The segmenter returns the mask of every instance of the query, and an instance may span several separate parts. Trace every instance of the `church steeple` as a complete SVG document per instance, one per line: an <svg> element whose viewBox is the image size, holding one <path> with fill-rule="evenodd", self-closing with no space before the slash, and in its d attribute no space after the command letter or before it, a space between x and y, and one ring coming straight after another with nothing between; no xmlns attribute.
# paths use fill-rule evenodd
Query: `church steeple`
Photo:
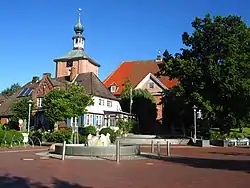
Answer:
<svg viewBox="0 0 250 188"><path fill-rule="evenodd" d="M82 50L84 50L84 45L85 39L83 35L82 34L84 30L84 28L82 24L81 23L81 10L83 9L79 8L78 11L78 20L74 27L75 35L72 37L73 41L73 49Z"/></svg>

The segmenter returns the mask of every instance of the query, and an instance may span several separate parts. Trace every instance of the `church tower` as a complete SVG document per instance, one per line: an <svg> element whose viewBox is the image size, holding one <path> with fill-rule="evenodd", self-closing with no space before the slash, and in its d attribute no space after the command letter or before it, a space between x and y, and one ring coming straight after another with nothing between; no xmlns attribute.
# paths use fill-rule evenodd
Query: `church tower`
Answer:
<svg viewBox="0 0 250 188"><path fill-rule="evenodd" d="M76 71L76 74L79 74L88 72L92 72L98 76L98 69L100 65L96 63L93 59L88 56L85 50L84 46L85 42L85 38L83 35L84 27L81 23L81 9L78 9L78 18L77 22L74 27L75 34L72 38L73 42L73 49L70 51L65 55L54 60L55 63L56 61L56 78L60 77L69 76L72 68Z"/></svg>

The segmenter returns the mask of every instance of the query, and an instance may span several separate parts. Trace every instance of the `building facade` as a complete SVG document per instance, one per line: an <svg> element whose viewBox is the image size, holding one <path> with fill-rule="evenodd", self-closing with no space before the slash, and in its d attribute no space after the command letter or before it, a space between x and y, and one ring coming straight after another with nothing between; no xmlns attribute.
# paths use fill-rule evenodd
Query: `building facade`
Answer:
<svg viewBox="0 0 250 188"><path fill-rule="evenodd" d="M157 112L157 116L156 120L161 121L163 117L163 105L162 101L164 98L164 91L176 85L178 80L171 80L165 76L156 76L160 69L158 68L162 62L161 57L159 54L155 60L151 60L131 61L122 62L117 69L112 72L103 82L106 87L117 97L119 98L121 94L124 87L124 83L129 80L133 89L146 89L154 96L156 103Z"/></svg>
<svg viewBox="0 0 250 188"><path fill-rule="evenodd" d="M24 97L32 97L33 105L32 113L34 117L32 124L37 128L42 128L49 129L49 123L47 122L43 112L43 97L49 92L54 89L65 89L67 83L75 83L85 88L85 90L88 94L93 96L94 101L94 105L87 107L88 113L79 117L77 121L79 126L85 125L104 126L114 126L117 119L120 118L128 118L129 114L122 112L120 104L118 100L102 82L98 77L98 70L100 65L93 60L86 52L84 47L85 39L83 35L84 28L80 20L80 15L79 13L78 21L74 28L75 34L72 38L73 42L73 49L71 50L64 56L54 59L56 66L56 74L55 78L52 78L50 73L44 73L42 78L35 76L31 81L24 85L22 89L14 95L8 98L0 107L0 117L2 123L7 123L12 116L11 107L14 101L22 99ZM73 121L71 117L66 120L67 126L72 125Z"/></svg>

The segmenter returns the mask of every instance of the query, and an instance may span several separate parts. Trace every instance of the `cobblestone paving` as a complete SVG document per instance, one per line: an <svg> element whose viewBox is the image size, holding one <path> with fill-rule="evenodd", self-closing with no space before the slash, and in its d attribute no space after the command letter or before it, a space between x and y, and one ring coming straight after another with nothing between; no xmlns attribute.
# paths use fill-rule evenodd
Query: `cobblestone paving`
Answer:
<svg viewBox="0 0 250 188"><path fill-rule="evenodd" d="M45 159L35 154L39 151L23 152L0 153L0 188L26 188L30 187L37 188L50 188L48 187L60 188L149 188L153 187L158 188L234 188L246 188L250 187L250 148L215 148L173 148L171 151L171 157L163 157L159 159L133 160L125 160L118 164L113 161L105 160L67 160L63 161L56 159ZM145 153L151 148L143 148ZM165 154L163 147L162 154Z"/></svg>

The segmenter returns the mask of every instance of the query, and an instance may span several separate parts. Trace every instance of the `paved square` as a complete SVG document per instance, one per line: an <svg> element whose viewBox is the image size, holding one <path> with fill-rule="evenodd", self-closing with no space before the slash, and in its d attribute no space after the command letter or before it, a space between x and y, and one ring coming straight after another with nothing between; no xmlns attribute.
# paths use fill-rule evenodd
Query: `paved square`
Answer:
<svg viewBox="0 0 250 188"><path fill-rule="evenodd" d="M244 188L250 187L250 148L216 148L173 148L171 157L164 157L161 159L152 159L128 161L121 161L120 165L112 161L98 160L99 161L83 160L68 160L62 161L54 159L41 158L34 153L39 151L33 151L13 152L5 153L0 150L0 188L26 188L30 187L37 188L47 188L49 187L62 188L149 188L153 187L158 188L210 188ZM143 148L142 150L149 150L149 148Z"/></svg>

